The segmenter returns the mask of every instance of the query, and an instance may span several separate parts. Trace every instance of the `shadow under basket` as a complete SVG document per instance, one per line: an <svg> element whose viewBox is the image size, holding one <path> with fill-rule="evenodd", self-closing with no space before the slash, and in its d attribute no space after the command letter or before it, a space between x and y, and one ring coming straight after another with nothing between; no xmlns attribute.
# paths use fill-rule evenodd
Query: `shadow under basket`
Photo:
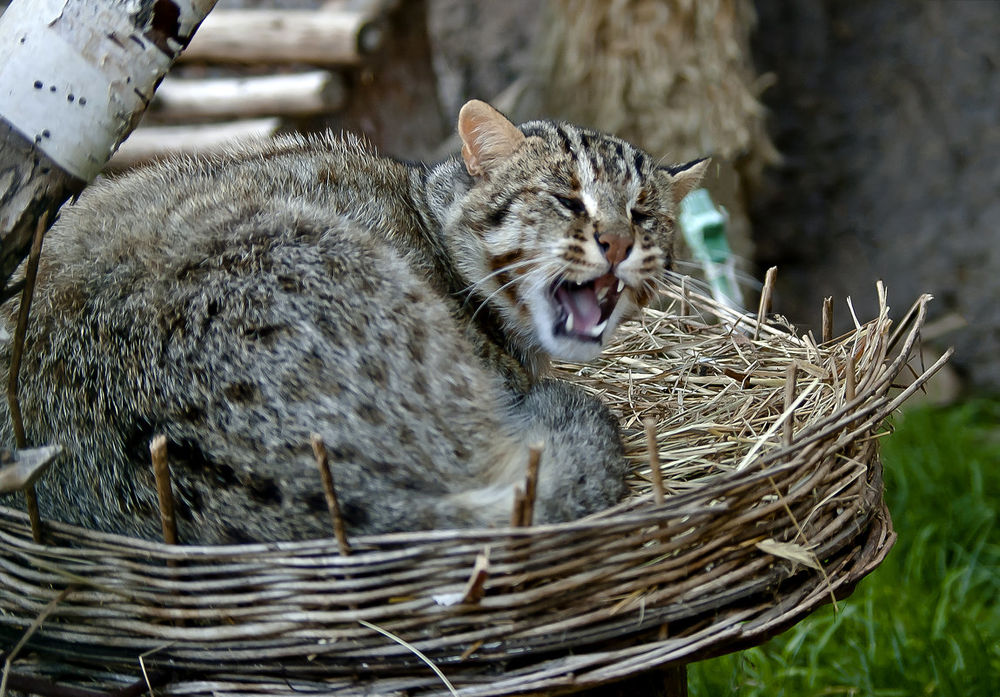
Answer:
<svg viewBox="0 0 1000 697"><path fill-rule="evenodd" d="M597 392L620 416L631 464L629 499L610 509L574 523L484 530L440 530L352 538L350 554L341 555L335 539L219 547L172 546L47 522L45 545L34 544L26 515L0 507L0 644L12 659L7 688L26 689L41 684L138 694L153 685L159 694L386 694L490 696L571 691L760 644L824 604L845 596L881 562L896 538L884 502L879 447L883 421L941 365L917 375L909 368L929 298L920 298L897 328L889 321L884 289L879 285L880 314L847 335L820 343L779 323L737 313L692 292L670 290L663 310L649 310L624 328L601 360L589 366L558 366L555 373Z"/></svg>

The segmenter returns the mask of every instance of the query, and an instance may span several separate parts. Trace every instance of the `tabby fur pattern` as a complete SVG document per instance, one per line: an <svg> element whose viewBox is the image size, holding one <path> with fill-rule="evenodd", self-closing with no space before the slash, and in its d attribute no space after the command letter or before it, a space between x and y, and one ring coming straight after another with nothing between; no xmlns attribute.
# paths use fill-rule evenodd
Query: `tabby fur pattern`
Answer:
<svg viewBox="0 0 1000 697"><path fill-rule="evenodd" d="M459 115L463 155L432 166L383 158L352 136L282 137L203 159L176 159L93 185L63 213L46 238L21 373L21 403L30 444L62 443L68 453L36 484L42 517L154 539L161 533L148 444L156 433L167 436L181 540L191 544L328 537L332 530L309 439L316 432L325 440L347 527L354 534L444 527L501 525L509 520L514 484L523 481L529 443L544 445L535 522L564 521L601 509L624 496L625 463L616 420L600 401L577 387L544 377L550 357L584 362L596 357L619 323L648 301L670 264L677 201L699 182L705 163L666 168L623 140L566 124L538 120L516 127L486 103L472 100ZM5 403L0 412L5 444L13 442ZM4 321L12 335L17 302L5 308ZM9 364L9 345L0 349L0 368Z"/></svg>

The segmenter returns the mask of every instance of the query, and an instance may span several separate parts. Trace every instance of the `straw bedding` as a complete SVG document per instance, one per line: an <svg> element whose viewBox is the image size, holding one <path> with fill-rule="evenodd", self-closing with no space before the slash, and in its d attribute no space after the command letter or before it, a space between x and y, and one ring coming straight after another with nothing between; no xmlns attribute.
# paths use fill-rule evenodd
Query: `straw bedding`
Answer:
<svg viewBox="0 0 1000 697"><path fill-rule="evenodd" d="M889 319L883 291L878 317L844 336L821 344L778 323L736 314L699 295L673 290L665 310L651 310L625 328L604 359L590 367L559 366L557 372L599 393L620 415L633 464L630 499L593 517L567 524L487 530L446 530L352 538L350 555L340 555L334 539L221 547L169 546L49 523L47 545L34 545L25 515L0 507L0 647L20 645L10 665L7 687L28 687L38 681L105 691L156 686L161 694L290 694L303 692L488 696L571 690L760 643L823 604L844 595L885 556L895 537L883 501L878 445L883 420L933 372L933 366L902 391L893 388L914 351L928 298L921 298L897 328ZM651 465L658 459L665 499L659 504ZM649 452L647 432L655 430L656 448Z"/></svg>

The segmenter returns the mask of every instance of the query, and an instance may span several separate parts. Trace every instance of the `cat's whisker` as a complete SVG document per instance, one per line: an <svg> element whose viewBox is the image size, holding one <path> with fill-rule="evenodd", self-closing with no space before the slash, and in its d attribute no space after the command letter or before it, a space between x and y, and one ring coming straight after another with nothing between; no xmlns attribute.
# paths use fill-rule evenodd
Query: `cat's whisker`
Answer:
<svg viewBox="0 0 1000 697"><path fill-rule="evenodd" d="M471 319L474 321L478 314L489 302L493 298L505 289L524 280L520 277L517 277L500 286L481 301L476 309L473 313Z"/></svg>
<svg viewBox="0 0 1000 697"><path fill-rule="evenodd" d="M659 279L653 278L644 278L640 283L640 290L642 294L652 297L656 295L661 287L662 283Z"/></svg>
<svg viewBox="0 0 1000 697"><path fill-rule="evenodd" d="M710 296L712 292L711 287L705 280L672 270L667 270L663 276L655 279L663 289L679 288L683 285L700 293Z"/></svg>
<svg viewBox="0 0 1000 697"><path fill-rule="evenodd" d="M531 283L527 288L528 293L535 293L559 280L563 274L571 265L567 262L563 261L557 265L551 262L538 264L527 273L516 276L506 283L500 286L481 301L472 316L473 320L482 309L494 297L508 287L520 283ZM517 268L530 262L515 262L515 263L502 268L490 275L491 277L511 268Z"/></svg>
<svg viewBox="0 0 1000 697"><path fill-rule="evenodd" d="M565 273L571 266L570 262L563 261L557 265L553 263L539 268L534 272L540 277L529 287L529 291L533 293L545 289L547 294L551 297L553 293L552 288L563 280Z"/></svg>
<svg viewBox="0 0 1000 697"><path fill-rule="evenodd" d="M536 264L536 268L532 269L526 273L516 275L509 281L496 289L480 302L472 316L474 320L481 309L495 296L509 286L529 281L535 275L545 275L545 265L539 266L537 261L532 259L512 263L493 272L475 283L471 284L463 291L466 295L464 303L466 306L474 296L474 291L491 279L503 273Z"/></svg>
<svg viewBox="0 0 1000 697"><path fill-rule="evenodd" d="M539 263L534 259L526 259L506 265L479 279L463 288L460 292L470 297L473 292L490 280L501 274L508 273L527 266Z"/></svg>
<svg viewBox="0 0 1000 697"><path fill-rule="evenodd" d="M752 274L739 268L734 268L734 274L735 278L739 285L754 291L759 291L762 287L762 282ZM701 272L704 267L698 262L690 260L674 260L673 264L675 268L671 273L678 273L682 275Z"/></svg>
<svg viewBox="0 0 1000 697"><path fill-rule="evenodd" d="M639 283L639 287L637 292L655 296L663 293L663 292L668 286L665 280L655 277L645 277Z"/></svg>

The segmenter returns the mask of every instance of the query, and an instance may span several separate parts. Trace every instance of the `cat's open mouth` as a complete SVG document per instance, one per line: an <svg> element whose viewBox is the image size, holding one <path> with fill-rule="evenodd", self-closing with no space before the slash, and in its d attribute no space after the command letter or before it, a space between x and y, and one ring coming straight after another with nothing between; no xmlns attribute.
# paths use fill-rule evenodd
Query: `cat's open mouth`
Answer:
<svg viewBox="0 0 1000 697"><path fill-rule="evenodd" d="M582 283L567 281L556 282L552 287L551 293L556 310L556 319L553 331L556 336L566 336L586 341L600 342L610 316L615 308L625 284L611 272L592 280Z"/></svg>

